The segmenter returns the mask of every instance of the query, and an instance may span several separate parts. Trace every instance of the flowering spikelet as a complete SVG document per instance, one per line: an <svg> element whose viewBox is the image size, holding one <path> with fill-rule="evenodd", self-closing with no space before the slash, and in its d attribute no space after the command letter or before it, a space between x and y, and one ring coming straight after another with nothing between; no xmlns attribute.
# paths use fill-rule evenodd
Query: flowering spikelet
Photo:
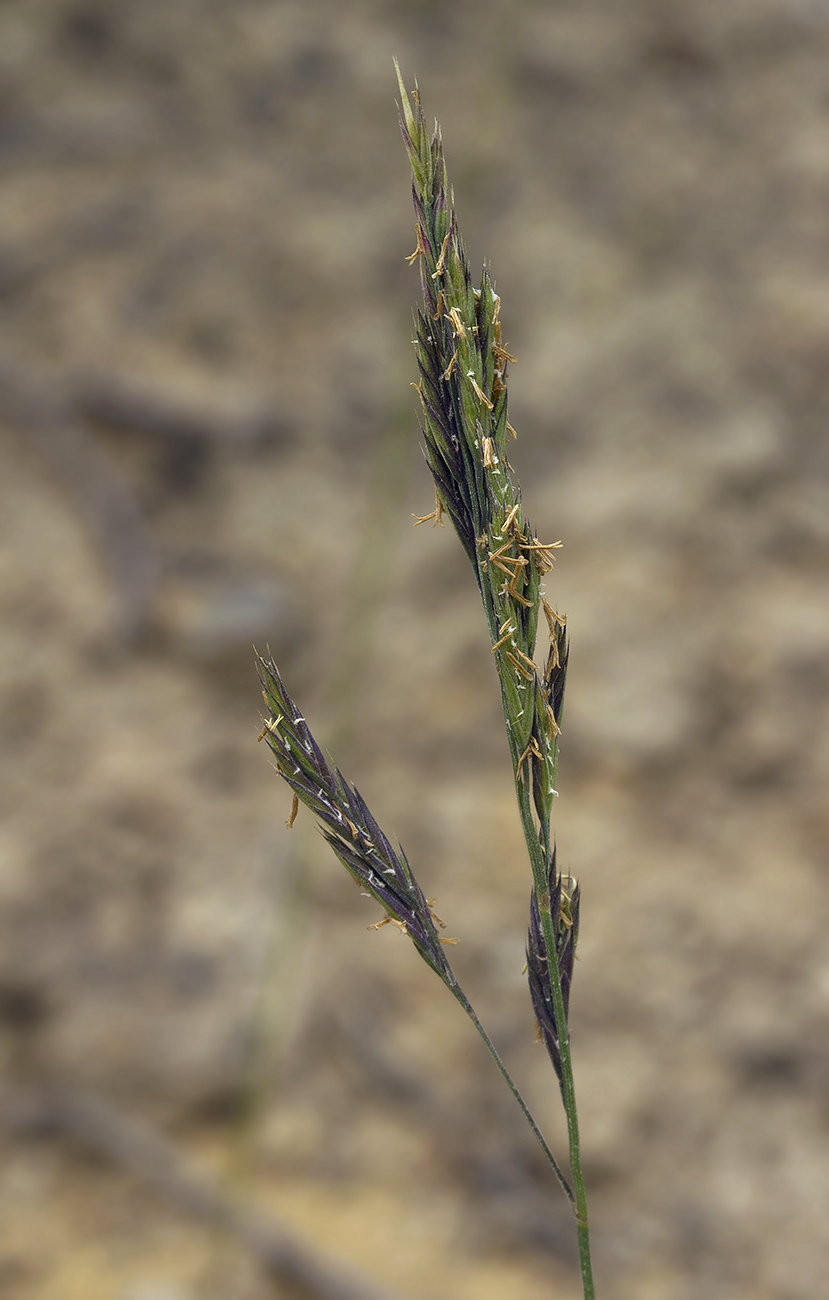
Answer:
<svg viewBox="0 0 829 1300"><path fill-rule="evenodd" d="M401 847L394 851L357 790L346 782L339 771L328 764L305 721L285 689L273 659L258 658L260 677L269 715L262 732L276 760L277 770L301 801L322 821L325 839L356 882L385 909L386 918L408 935L424 960L447 984L454 982L436 927L439 923L414 876Z"/></svg>
<svg viewBox="0 0 829 1300"><path fill-rule="evenodd" d="M419 261L424 301L415 318L418 383L425 450L439 500L434 517L448 514L474 570L486 612L502 692L515 778L530 790L540 823L548 826L555 792L557 745L566 660L564 624L543 600L540 584L560 543L541 544L524 516L521 496L507 459L507 442L515 435L507 419L507 363L514 360L501 341L500 302L486 268L479 287L474 288L454 209L454 197L448 182L439 127L429 134L417 90L409 98L397 69L401 95L400 126L411 164L417 245L411 259ZM533 659L542 604L550 627L551 653L543 676Z"/></svg>
<svg viewBox="0 0 829 1300"><path fill-rule="evenodd" d="M560 1030L556 1023L550 977L537 899L534 891L531 898L531 916L528 936L527 957L527 971L531 998L540 1036L543 1040L560 1083L562 1079L560 1044L561 1034L568 1032L566 1023ZM569 875L557 875L554 848L549 878L551 907L563 1001L566 1020L569 1009L569 999L578 934L580 891L577 881Z"/></svg>

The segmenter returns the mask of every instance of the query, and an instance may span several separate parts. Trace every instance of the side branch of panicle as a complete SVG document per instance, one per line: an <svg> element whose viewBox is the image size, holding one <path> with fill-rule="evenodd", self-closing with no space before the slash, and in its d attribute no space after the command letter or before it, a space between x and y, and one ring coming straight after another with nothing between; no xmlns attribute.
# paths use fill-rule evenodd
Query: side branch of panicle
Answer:
<svg viewBox="0 0 829 1300"><path fill-rule="evenodd" d="M557 875L554 848L549 878L550 892L550 906L556 943L558 965L565 1016L565 1025L559 1026L556 1021L552 989L537 896L534 891L531 897L531 916L528 936L527 957L527 970L530 993L540 1037L544 1043L560 1083L562 1079L560 1043L562 1036L568 1034L567 1020L574 960L578 936L580 893L578 882L570 875Z"/></svg>
<svg viewBox="0 0 829 1300"><path fill-rule="evenodd" d="M386 916L379 924L389 921L408 935L427 964L449 984L454 982L436 927L442 924L430 908L401 848L395 851L370 812L361 795L327 761L300 712L286 690L273 660L258 657L260 679L268 712L260 738L266 739L280 774L296 796L321 821L324 837L357 884L383 907Z"/></svg>

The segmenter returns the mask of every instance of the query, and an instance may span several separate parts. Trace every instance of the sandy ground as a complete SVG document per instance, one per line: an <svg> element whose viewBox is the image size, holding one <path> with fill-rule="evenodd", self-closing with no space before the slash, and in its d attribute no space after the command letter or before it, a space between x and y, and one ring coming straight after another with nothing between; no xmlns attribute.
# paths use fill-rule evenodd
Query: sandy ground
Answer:
<svg viewBox="0 0 829 1300"><path fill-rule="evenodd" d="M139 1121L221 1187L295 1232L309 1249L410 1300L572 1300L580 1294L567 1209L468 1025L399 933L366 931L375 917L304 817L286 831L290 801L256 743L260 704L251 647L270 645L314 729L406 852L459 944L457 969L559 1150L564 1139L555 1086L535 1037L522 971L528 888L485 629L466 562L450 532L410 527L432 500L417 435L410 314L417 295L407 171L394 113L393 53L440 121L472 267L490 259L514 366L510 407L526 507L541 537L565 541L548 591L568 616L572 643L556 825L561 861L582 879L582 930L571 1017L600 1296L614 1300L816 1300L829 1272L829 906L825 882L829 812L829 442L829 8L819 0L633 0L605 3L264 0L29 0L0 10L0 1293L26 1300L247 1300L295 1294L222 1233L187 1216L156 1148L148 1186L111 1126Z"/></svg>

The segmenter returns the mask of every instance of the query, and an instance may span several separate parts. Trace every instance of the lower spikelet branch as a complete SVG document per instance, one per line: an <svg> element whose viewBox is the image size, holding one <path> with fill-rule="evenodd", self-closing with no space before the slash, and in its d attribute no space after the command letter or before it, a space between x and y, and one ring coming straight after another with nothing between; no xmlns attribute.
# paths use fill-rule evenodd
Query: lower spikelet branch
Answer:
<svg viewBox="0 0 829 1300"><path fill-rule="evenodd" d="M560 1045L561 1037L569 1033L566 1022L563 1026L557 1026L548 964L537 897L533 890L527 952L527 972L531 998L540 1036L544 1043L560 1083L562 1085L562 1069ZM578 934L580 895L579 883L570 875L558 875L556 871L556 854L553 848L549 877L549 896L555 936L562 995L566 1019L569 1009L569 999Z"/></svg>
<svg viewBox="0 0 829 1300"><path fill-rule="evenodd" d="M394 850L357 790L327 761L300 712L286 690L274 661L258 657L260 679L269 714L259 738L266 739L279 773L298 799L321 821L325 839L357 884L383 907L387 919L408 935L427 964L450 986L455 982L438 935L433 914L401 848Z"/></svg>

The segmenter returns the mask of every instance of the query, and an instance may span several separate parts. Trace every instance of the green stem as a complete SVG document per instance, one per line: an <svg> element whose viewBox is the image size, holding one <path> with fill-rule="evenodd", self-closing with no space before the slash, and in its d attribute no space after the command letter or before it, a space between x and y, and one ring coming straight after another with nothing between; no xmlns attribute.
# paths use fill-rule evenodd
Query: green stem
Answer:
<svg viewBox="0 0 829 1300"><path fill-rule="evenodd" d="M481 1034L498 1066L514 1093L536 1135L540 1140L573 1209L576 1219L584 1300L595 1300L589 1236L587 1200L580 1155L580 1138L569 1039L550 901L548 875L551 848L549 824L542 825L539 834L532 811L529 780L524 780L518 772L519 755L514 740L504 686L499 674L503 709L512 760L523 831L530 859L550 976L556 1025L564 1028L559 1034L559 1048L562 1070L562 1089L568 1129L569 1156L574 1196L568 1185L491 1043L470 1007L459 998ZM487 576L479 570L480 584L491 641L497 640L497 622Z"/></svg>
<svg viewBox="0 0 829 1300"><path fill-rule="evenodd" d="M559 1165L540 1131L517 1086L509 1073L492 1042L460 985L454 983L447 985L474 1025L518 1104L552 1168L563 1191L575 1213L578 1214L577 1205L574 1195Z"/></svg>

